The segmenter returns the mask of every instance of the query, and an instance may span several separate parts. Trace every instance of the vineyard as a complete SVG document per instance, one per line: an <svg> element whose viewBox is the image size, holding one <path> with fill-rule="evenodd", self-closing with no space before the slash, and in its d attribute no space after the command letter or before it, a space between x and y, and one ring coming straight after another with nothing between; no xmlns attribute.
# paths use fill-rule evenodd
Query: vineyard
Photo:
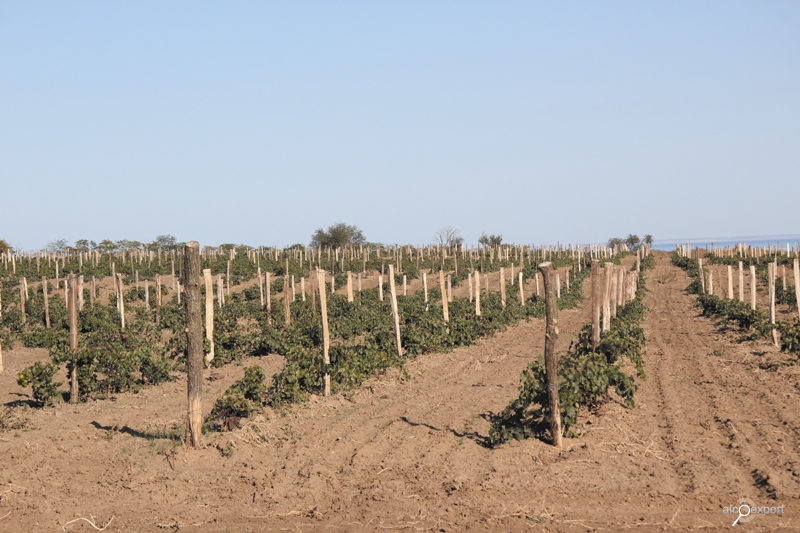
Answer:
<svg viewBox="0 0 800 533"><path fill-rule="evenodd" d="M725 526L716 503L745 496L768 503L797 501L800 466L796 466L797 418L786 406L800 385L796 364L800 355L798 252L788 249L692 249L680 245L673 253L652 252L647 245L521 246L488 242L480 246L216 247L173 247L2 253L0 303L0 450L4 450L0 530L111 531L289 529L373 530L378 529L462 530L469 525L487 530L541 528L582 531L619 524L661 528ZM623 501L631 505L617 517L598 513ZM778 517L758 517L764 528L776 527Z"/></svg>

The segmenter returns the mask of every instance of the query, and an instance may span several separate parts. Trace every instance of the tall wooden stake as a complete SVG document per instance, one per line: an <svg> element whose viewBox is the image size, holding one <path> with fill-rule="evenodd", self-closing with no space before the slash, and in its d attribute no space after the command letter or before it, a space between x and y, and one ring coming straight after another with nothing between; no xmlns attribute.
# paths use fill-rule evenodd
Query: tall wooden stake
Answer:
<svg viewBox="0 0 800 533"><path fill-rule="evenodd" d="M203 276L205 287L205 333L210 345L210 350L206 357L207 362L213 361L214 356L214 341L213 337L214 329L214 318L213 285L213 281L210 269L203 269ZM189 299L188 286L186 286L187 293L186 298ZM183 284L187 285L185 279Z"/></svg>
<svg viewBox="0 0 800 533"><path fill-rule="evenodd" d="M544 284L546 309L545 360L545 365L550 413L551 418L550 427L553 443L559 449L563 448L558 379L557 371L558 363L556 352L556 344L559 336L558 323L558 308L556 292L556 284L554 272L551 262L546 262L539 265L538 269L542 272Z"/></svg>
<svg viewBox="0 0 800 533"><path fill-rule="evenodd" d="M72 360L70 364L70 398L69 402L72 404L78 403L79 396L79 392L77 376L77 363L76 358L78 346L77 303L77 286L74 274L69 274L69 279L68 315L70 334L69 338L70 348L72 355Z"/></svg>
<svg viewBox="0 0 800 533"><path fill-rule="evenodd" d="M602 281L601 270L599 260L592 260L591 271L591 291L592 319L592 347L595 351L600 344L600 331L601 327L600 320L602 300Z"/></svg>
<svg viewBox="0 0 800 533"><path fill-rule="evenodd" d="M389 278L390 300L392 310L398 355L402 357L403 354L401 342L399 320L399 312L397 302L397 293L395 285L395 279L393 265L389 264ZM445 297L444 307L446 310L447 308L446 299Z"/></svg>
<svg viewBox="0 0 800 533"><path fill-rule="evenodd" d="M330 344L330 338L328 321L325 271L317 269L317 285L319 289L320 302L323 333L323 352L325 368L324 385L324 396L330 396L330 358L329 354Z"/></svg>
<svg viewBox="0 0 800 533"><path fill-rule="evenodd" d="M199 447L202 427L202 418L201 397L203 373L203 331L201 323L200 300L201 296L200 283L200 271L199 242L191 241L185 244L184 257L185 312L187 329L187 378L188 401L187 444L195 448ZM210 280L210 270L208 273L207 288ZM212 299L209 306L214 308Z"/></svg>
<svg viewBox="0 0 800 533"><path fill-rule="evenodd" d="M439 281L442 300L443 317L445 322L448 323L449 321L449 309L445 283L444 271L440 269L439 274ZM391 267L390 269L390 276L391 274Z"/></svg>

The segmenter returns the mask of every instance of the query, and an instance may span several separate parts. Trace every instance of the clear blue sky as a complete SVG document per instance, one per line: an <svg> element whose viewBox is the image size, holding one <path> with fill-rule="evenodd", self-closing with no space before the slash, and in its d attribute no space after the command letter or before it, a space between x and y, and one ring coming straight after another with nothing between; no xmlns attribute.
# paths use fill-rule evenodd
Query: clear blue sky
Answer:
<svg viewBox="0 0 800 533"><path fill-rule="evenodd" d="M279 245L308 241L312 231L340 220L360 226L369 240L388 243L428 243L441 226L455 225L471 243L483 232L500 233L512 243L596 242L631 232L662 238L800 233L800 2L684 2L374 2L64 2L0 1L0 238L28 250L58 239L150 239L165 233L204 244L235 243Z"/></svg>

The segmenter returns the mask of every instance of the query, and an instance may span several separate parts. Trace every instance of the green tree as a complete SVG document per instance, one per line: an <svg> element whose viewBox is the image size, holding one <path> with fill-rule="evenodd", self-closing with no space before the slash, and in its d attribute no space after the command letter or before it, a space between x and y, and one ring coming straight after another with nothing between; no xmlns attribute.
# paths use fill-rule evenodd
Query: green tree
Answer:
<svg viewBox="0 0 800 533"><path fill-rule="evenodd" d="M481 245L488 246L492 247L501 245L503 239L501 234L495 234L487 235L484 231L478 241Z"/></svg>
<svg viewBox="0 0 800 533"><path fill-rule="evenodd" d="M641 245L641 240L638 235L633 234L629 234L625 240L625 244L630 248L634 249L638 249Z"/></svg>
<svg viewBox="0 0 800 533"><path fill-rule="evenodd" d="M356 225L349 225L343 222L338 222L330 226L327 230L319 228L312 234L310 247L324 247L341 248L349 245L353 246L358 245L365 244L366 240L361 230Z"/></svg>
<svg viewBox="0 0 800 533"><path fill-rule="evenodd" d="M0 239L0 253L5 253L12 249L12 247L8 244L6 240L2 239Z"/></svg>
<svg viewBox="0 0 800 533"><path fill-rule="evenodd" d="M649 234L646 234L643 239L643 242L648 246L652 246L653 240L653 236Z"/></svg>

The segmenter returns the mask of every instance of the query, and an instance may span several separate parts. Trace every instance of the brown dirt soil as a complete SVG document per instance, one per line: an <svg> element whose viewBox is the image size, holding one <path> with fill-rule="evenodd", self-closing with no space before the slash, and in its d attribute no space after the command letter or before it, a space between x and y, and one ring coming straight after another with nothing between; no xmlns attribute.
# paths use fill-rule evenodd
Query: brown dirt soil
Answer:
<svg viewBox="0 0 800 533"><path fill-rule="evenodd" d="M748 532L798 528L800 416L791 406L800 391L800 371L766 342L738 344L733 333L721 333L711 321L700 316L685 291L689 278L670 264L668 254L659 254L656 270L649 272L647 304L652 310L645 319L647 380L640 382L634 410L625 409L614 397L596 412L581 415L577 438L567 439L563 453L539 440L515 441L494 451L481 445L489 430L488 415L501 410L517 393L520 371L543 351L543 320L525 322L469 348L418 357L406 366L411 380L393 371L345 395L323 398L248 420L234 432L209 435L200 451L174 446L168 435L180 432L185 410L185 383L181 381L74 407L64 403L42 410L14 406L13 414L28 419L28 428L0 433L0 531L95 531L107 524L105 531L374 531L383 529L449 531L590 531L729 530L734 518L721 510L746 495L760 506L785 506L785 515L758 516L740 528ZM6 372L0 376L0 400L7 404L27 399L28 391L15 386L13 374L45 353L19 348L5 354ZM242 375L241 367L230 366L206 373L205 411L223 390ZM587 302L581 309L561 312L559 349L563 352L590 314ZM280 369L281 358L272 356L244 362L263 366L268 375Z"/></svg>

